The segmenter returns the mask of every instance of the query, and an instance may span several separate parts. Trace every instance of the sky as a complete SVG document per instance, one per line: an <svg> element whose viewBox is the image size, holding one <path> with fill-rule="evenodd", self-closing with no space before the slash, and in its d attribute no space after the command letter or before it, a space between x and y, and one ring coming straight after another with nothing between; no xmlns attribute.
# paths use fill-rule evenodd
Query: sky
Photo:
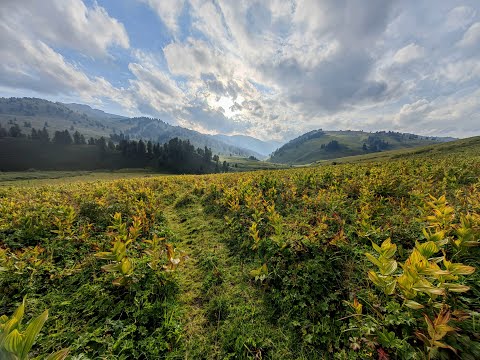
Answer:
<svg viewBox="0 0 480 360"><path fill-rule="evenodd" d="M206 133L243 134L266 140L285 141L313 129L374 131L389 130L436 136L466 137L480 134L480 0L261 0L257 1L225 0L0 0L0 97L39 97L54 101L83 103L113 113L129 116L145 115Z"/></svg>

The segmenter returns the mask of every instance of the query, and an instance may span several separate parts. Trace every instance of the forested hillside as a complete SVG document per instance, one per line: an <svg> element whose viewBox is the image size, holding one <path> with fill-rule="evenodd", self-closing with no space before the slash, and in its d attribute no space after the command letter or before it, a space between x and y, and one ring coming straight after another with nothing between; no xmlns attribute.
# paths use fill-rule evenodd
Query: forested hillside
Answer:
<svg viewBox="0 0 480 360"><path fill-rule="evenodd" d="M332 131L314 130L292 140L275 151L269 160L276 163L306 164L321 160L340 158L344 157L383 151L410 148L443 142L453 140L452 138L444 138L421 136L413 134L407 134L388 131L390 132L381 131L373 133L360 131Z"/></svg>
<svg viewBox="0 0 480 360"><path fill-rule="evenodd" d="M177 173L196 173L227 172L229 167L226 161L220 164L219 155L213 155L211 148L196 148L187 140L173 138L162 144L150 141L137 140L130 140L124 136L113 136L107 139L103 137L86 139L84 135L77 131L72 134L67 130L56 131L51 135L45 126L41 131L32 127L28 134L24 133L17 123L7 128L0 127L0 171L49 170L93 170L97 169L110 170L125 168L150 168L159 171Z"/></svg>
<svg viewBox="0 0 480 360"><path fill-rule="evenodd" d="M41 99L33 98L0 98L0 123L4 128L16 124L27 131L33 127L39 129L45 127L52 132L68 129L72 133L78 131L86 137L98 138L103 137L107 138L112 134L123 134L134 140L142 140L163 143L175 138L189 141L196 147L209 147L215 154L231 156L260 156L256 151L226 143L212 136L178 126L173 126L159 119L140 117L130 118L106 113L82 104L68 104L56 103Z"/></svg>

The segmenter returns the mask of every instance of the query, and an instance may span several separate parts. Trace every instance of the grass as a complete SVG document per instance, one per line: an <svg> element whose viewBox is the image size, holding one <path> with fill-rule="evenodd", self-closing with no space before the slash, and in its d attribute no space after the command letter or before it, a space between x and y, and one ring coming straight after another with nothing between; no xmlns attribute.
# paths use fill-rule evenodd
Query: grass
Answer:
<svg viewBox="0 0 480 360"><path fill-rule="evenodd" d="M257 160L252 160L247 158L221 156L220 157L220 162L226 161L229 163L232 172L239 171L267 170L270 169L284 169L289 167L289 165L273 163L265 161Z"/></svg>
<svg viewBox="0 0 480 360"><path fill-rule="evenodd" d="M158 176L161 175L166 176L170 176L170 174L160 174L144 169L120 169L122 170L110 171L33 171L11 172L0 172L0 186L24 186L57 185L76 182L84 182L103 181L120 179L139 178Z"/></svg>
<svg viewBox="0 0 480 360"><path fill-rule="evenodd" d="M169 228L175 233L177 240L176 245L188 254L184 267L177 274L180 292L178 301L180 305L179 315L184 329L182 348L168 357L178 359L262 358L262 353L268 349L273 358L293 358L288 346L288 340L280 328L271 325L269 320L271 315L264 303L263 289L259 288L253 283L249 274L251 267L230 251L226 245L223 221L205 213L198 197L188 194L183 196L194 200L184 205L166 208L165 214Z"/></svg>

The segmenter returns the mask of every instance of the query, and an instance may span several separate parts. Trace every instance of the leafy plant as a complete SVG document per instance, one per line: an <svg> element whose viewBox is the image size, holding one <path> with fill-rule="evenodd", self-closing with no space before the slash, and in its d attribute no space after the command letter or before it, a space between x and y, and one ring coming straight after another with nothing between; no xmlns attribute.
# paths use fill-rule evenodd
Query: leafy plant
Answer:
<svg viewBox="0 0 480 360"><path fill-rule="evenodd" d="M472 224L463 217L460 225L456 226L452 223L455 216L454 209L448 205L444 196L437 199L430 195L431 201L426 203L432 210L432 214L425 217L429 226L422 231L426 241L422 243L417 241L407 260L400 264L401 271L396 273L397 263L394 257L397 248L389 238L379 246L372 242L373 247L378 254L378 258L369 253L365 254L369 261L376 265L378 272L370 270L368 274L369 279L376 285L381 288L386 295L395 295L397 288L405 306L415 310L423 309L431 312L436 308L442 308L436 319L432 321L427 314L423 314L428 330L428 336L417 330L416 334L426 345L429 357L438 347L456 351L453 347L440 342L447 334L456 330L449 324L450 318L450 311L445 302L447 294L465 293L471 288L461 283L461 277L473 274L475 267L447 260L447 244L452 243L457 250L460 244L474 245ZM441 251L443 256L435 256ZM443 297L442 302L438 301L439 297ZM446 234L452 234L449 238Z"/></svg>
<svg viewBox="0 0 480 360"><path fill-rule="evenodd" d="M428 359L430 359L432 355L438 348L442 348L449 349L456 353L456 350L452 347L440 341L450 332L454 332L457 330L449 325L451 314L448 306L444 305L439 313L432 322L428 315L424 314L425 321L427 326L427 335L419 331L416 331L415 334L419 339L423 341L427 349L428 355Z"/></svg>
<svg viewBox="0 0 480 360"><path fill-rule="evenodd" d="M2 359L9 360L27 360L35 339L40 332L44 324L48 318L48 310L46 310L39 316L30 322L24 331L21 330L21 323L24 315L25 307L25 297L21 304L16 310L10 318L5 315L0 317L0 354ZM64 349L51 355L50 355L45 359L54 360L64 360L68 354L68 349Z"/></svg>
<svg viewBox="0 0 480 360"><path fill-rule="evenodd" d="M99 252L95 254L95 257L105 260L113 261L114 262L101 267L103 271L115 273L120 273L120 276L113 280L113 284L117 286L122 286L128 284L128 281L134 270L133 264L131 260L127 255L127 246L131 243L138 237L139 229L139 223L135 224L127 231L126 224L122 222L121 213L116 213L113 218L114 224L109 228L112 230L111 235L113 238L113 246L111 251L105 252Z"/></svg>

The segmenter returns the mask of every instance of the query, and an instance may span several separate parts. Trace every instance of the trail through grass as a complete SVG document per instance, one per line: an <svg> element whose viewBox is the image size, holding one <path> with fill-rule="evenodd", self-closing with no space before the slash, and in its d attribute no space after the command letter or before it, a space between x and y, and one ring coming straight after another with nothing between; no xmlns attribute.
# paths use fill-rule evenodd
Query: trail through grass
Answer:
<svg viewBox="0 0 480 360"><path fill-rule="evenodd" d="M213 359L238 358L242 359L291 358L288 348L288 340L282 332L271 324L267 308L264 303L262 289L254 284L249 275L250 268L239 258L231 254L225 242L223 221L206 214L196 197L190 204L171 205L165 211L168 225L177 239L176 246L189 255L184 265L177 273L180 288L179 303L180 309L178 313L184 326L181 350L171 354L172 359Z"/></svg>

